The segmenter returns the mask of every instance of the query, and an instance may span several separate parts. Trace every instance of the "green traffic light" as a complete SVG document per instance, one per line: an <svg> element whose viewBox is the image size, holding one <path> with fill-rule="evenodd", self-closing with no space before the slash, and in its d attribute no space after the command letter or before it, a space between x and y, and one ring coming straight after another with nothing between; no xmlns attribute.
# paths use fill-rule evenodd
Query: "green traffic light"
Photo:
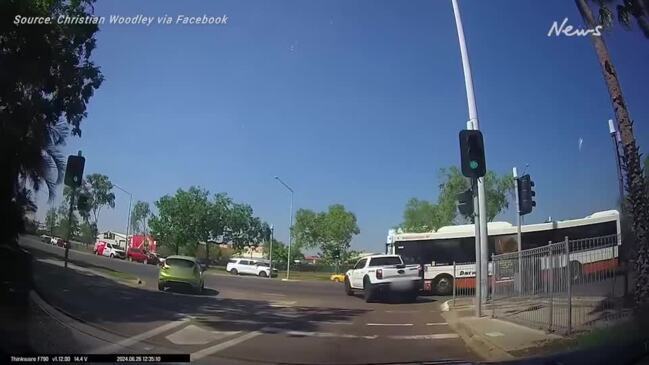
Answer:
<svg viewBox="0 0 649 365"><path fill-rule="evenodd" d="M478 168L478 164L479 165L477 161L470 161L469 165L471 169L475 169L474 170Z"/></svg>

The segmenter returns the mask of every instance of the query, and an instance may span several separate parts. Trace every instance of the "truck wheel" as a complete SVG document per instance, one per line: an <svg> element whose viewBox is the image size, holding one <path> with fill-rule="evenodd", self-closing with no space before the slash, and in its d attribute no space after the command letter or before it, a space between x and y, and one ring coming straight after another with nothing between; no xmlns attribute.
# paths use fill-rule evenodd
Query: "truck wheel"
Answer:
<svg viewBox="0 0 649 365"><path fill-rule="evenodd" d="M367 303L369 303L373 301L375 296L375 290L369 279L370 278L365 277L364 282L363 288L364 292L364 298Z"/></svg>
<svg viewBox="0 0 649 365"><path fill-rule="evenodd" d="M344 283L345 289L345 293L349 296L353 296L354 294L353 290L351 287L351 285L348 277L346 276L345 275Z"/></svg>
<svg viewBox="0 0 649 365"><path fill-rule="evenodd" d="M233 269L230 271L232 275L238 275L238 273L237 269Z"/></svg>
<svg viewBox="0 0 649 365"><path fill-rule="evenodd" d="M433 287L436 294L441 295L448 295L452 294L453 286L453 278L449 275L440 275L434 280Z"/></svg>
<svg viewBox="0 0 649 365"><path fill-rule="evenodd" d="M159 291L164 291L165 288L164 283L159 281L158 286Z"/></svg>
<svg viewBox="0 0 649 365"><path fill-rule="evenodd" d="M266 278L268 276L265 271L261 270L263 271L260 271L258 275L261 277Z"/></svg>

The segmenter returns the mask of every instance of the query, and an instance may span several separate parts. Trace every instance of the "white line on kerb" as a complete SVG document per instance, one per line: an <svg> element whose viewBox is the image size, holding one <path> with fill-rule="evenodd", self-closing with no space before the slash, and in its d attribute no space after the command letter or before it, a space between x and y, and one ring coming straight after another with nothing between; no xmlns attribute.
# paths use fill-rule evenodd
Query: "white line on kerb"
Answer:
<svg viewBox="0 0 649 365"><path fill-rule="evenodd" d="M110 353L117 352L123 348L128 347L152 337L170 330L188 322L188 318L176 321L170 322L165 324L143 333L130 337L111 345L95 350L96 353Z"/></svg>
<svg viewBox="0 0 649 365"><path fill-rule="evenodd" d="M230 340L195 352L190 354L190 360L195 361L218 352L239 344L262 334L262 332L257 331L253 331Z"/></svg>
<svg viewBox="0 0 649 365"><path fill-rule="evenodd" d="M436 322L434 323L426 323L427 326L437 326L448 325L448 323L446 322Z"/></svg>
<svg viewBox="0 0 649 365"><path fill-rule="evenodd" d="M411 323L368 323L365 325L370 326L413 326L413 324Z"/></svg>

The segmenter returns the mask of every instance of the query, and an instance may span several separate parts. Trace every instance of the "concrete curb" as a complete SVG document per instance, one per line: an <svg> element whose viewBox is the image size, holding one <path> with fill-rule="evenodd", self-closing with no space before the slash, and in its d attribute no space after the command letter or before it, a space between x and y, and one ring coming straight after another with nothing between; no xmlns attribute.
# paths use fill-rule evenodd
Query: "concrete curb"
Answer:
<svg viewBox="0 0 649 365"><path fill-rule="evenodd" d="M504 361L516 359L516 357L503 350L486 339L482 336L474 333L465 325L460 321L454 311L443 311L441 314L446 320L450 328L460 335L460 336L469 347L479 356L488 361Z"/></svg>

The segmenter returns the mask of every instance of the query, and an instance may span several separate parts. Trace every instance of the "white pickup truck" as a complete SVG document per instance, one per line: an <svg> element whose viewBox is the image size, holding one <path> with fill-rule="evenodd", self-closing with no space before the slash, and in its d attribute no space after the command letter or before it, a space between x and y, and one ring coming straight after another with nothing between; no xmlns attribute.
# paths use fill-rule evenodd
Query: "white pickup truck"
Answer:
<svg viewBox="0 0 649 365"><path fill-rule="evenodd" d="M355 290L363 290L365 301L370 302L377 298L380 294L386 294L394 292L398 292L404 295L408 300L413 301L417 298L421 285L421 269L420 265L404 265L400 256L396 255L373 255L362 258L358 261L354 267L346 272L344 282L346 295L353 295Z"/></svg>

